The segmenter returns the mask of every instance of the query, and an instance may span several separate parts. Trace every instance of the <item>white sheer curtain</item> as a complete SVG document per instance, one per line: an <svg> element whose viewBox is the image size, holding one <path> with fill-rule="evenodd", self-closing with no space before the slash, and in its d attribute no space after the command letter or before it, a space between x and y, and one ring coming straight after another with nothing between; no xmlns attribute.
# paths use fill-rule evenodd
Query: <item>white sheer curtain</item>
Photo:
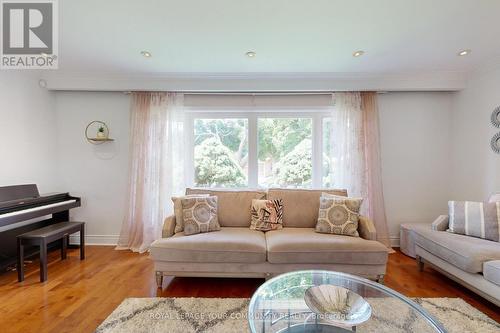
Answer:
<svg viewBox="0 0 500 333"><path fill-rule="evenodd" d="M331 139L331 150L332 162L331 167L332 183L335 188L347 188L349 196L366 198L367 194L365 164L364 161L365 156L363 118L363 113L361 109L361 97L360 93L342 93L333 93L333 107L331 115L332 132L330 137ZM366 208L365 203L362 208Z"/></svg>
<svg viewBox="0 0 500 333"><path fill-rule="evenodd" d="M333 106L331 114L332 131L330 137L330 155L332 159L331 168L332 185L337 188L347 188L350 197L363 197L362 213L373 220L377 231L377 239L386 245L390 246L385 210L381 176L379 133L377 101L375 93L341 92L333 94Z"/></svg>
<svg viewBox="0 0 500 333"><path fill-rule="evenodd" d="M130 148L129 185L127 211L123 223L117 249L129 249L135 252L146 252L153 241L161 237L161 231L164 218L173 212L170 197L184 191L184 137L183 128L184 124L183 101L183 94L159 92L138 92L131 95Z"/></svg>

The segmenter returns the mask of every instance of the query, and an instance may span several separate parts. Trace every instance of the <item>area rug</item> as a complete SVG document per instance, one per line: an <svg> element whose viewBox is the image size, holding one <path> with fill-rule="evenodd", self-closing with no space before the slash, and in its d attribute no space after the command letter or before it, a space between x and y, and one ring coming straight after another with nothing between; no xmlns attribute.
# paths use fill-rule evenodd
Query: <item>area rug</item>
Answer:
<svg viewBox="0 0 500 333"><path fill-rule="evenodd" d="M154 332L185 333L191 332L196 333L224 333L249 332L247 321L247 314L249 299L243 298L128 298L123 301L97 329L96 333L150 333ZM500 332L500 324L496 322L461 299L457 298L414 298L414 300L440 321L448 332L453 333L473 332L478 333ZM357 332L416 332L430 332L422 326L422 320L417 320L416 316L396 302L391 305L391 299L381 302L370 302L374 310L372 318L369 322L357 327Z"/></svg>

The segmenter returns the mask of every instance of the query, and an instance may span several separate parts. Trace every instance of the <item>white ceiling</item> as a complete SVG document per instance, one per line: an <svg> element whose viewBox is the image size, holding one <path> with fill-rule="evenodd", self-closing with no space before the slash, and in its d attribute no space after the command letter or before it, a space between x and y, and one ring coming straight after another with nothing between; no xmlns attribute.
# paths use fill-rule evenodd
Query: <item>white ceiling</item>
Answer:
<svg viewBox="0 0 500 333"><path fill-rule="evenodd" d="M500 0L245 0L180 1L142 0L61 0L60 5L60 70L66 72L104 72L126 74L151 73L310 73L316 72L341 73L416 73L442 71L468 71L500 55ZM455 55L461 49L472 49L471 55L462 58ZM152 59L140 56L140 50L149 50L153 55ZM351 57L355 50L365 50L365 55L359 58ZM244 53L251 50L258 54L254 59L247 58Z"/></svg>

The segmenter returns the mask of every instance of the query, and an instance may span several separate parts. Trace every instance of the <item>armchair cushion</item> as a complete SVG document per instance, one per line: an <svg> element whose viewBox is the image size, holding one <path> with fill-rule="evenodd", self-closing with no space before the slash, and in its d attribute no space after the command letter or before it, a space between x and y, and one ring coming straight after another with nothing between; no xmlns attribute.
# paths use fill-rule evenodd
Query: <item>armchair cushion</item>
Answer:
<svg viewBox="0 0 500 333"><path fill-rule="evenodd" d="M485 279L500 286L500 260L495 260L493 261L489 261L483 264L483 275Z"/></svg>
<svg viewBox="0 0 500 333"><path fill-rule="evenodd" d="M414 230L415 240L417 245L428 252L467 272L472 273L482 272L483 268L483 263L493 260L500 260L500 243L481 239L447 232L437 231L429 229L420 228Z"/></svg>
<svg viewBox="0 0 500 333"><path fill-rule="evenodd" d="M437 231L445 231L448 229L449 221L449 217L446 215L440 215L432 224L431 229Z"/></svg>
<svg viewBox="0 0 500 333"><path fill-rule="evenodd" d="M481 202L459 201L449 201L449 231L456 234L460 234L489 240L493 241L500 242L500 202L485 203Z"/></svg>

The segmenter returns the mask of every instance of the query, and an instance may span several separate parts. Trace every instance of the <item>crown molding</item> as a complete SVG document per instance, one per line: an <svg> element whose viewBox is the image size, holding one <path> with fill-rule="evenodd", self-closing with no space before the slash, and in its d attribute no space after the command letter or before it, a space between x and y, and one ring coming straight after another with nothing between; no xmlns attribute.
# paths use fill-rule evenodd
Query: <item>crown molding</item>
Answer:
<svg viewBox="0 0 500 333"><path fill-rule="evenodd" d="M465 73L457 72L410 73L402 74L378 73L148 73L126 74L106 73L44 72L41 76L47 83L48 90L104 91L168 91L191 92L292 92L296 91L307 92L342 91L456 91L465 88L466 77Z"/></svg>

